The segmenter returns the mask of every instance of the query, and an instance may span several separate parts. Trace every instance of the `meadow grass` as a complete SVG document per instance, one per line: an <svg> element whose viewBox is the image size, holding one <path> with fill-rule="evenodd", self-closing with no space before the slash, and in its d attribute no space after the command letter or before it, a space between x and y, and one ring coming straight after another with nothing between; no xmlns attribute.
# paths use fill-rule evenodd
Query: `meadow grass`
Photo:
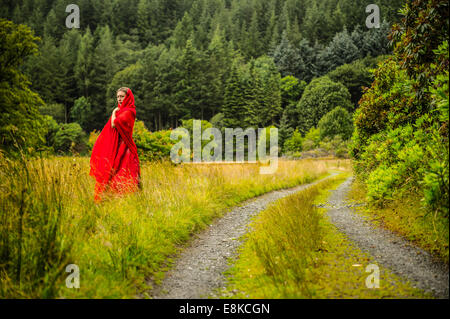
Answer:
<svg viewBox="0 0 450 319"><path fill-rule="evenodd" d="M364 216L368 217L371 222L388 229L413 242L418 246L426 250L438 259L448 264L449 262L449 219L444 217L437 213L429 212L425 210L421 200L417 195L410 195L390 202L383 207L379 207L371 205L357 207L357 211ZM365 203L367 190L365 184L357 179L352 186L349 196L352 201L358 203Z"/></svg>
<svg viewBox="0 0 450 319"><path fill-rule="evenodd" d="M195 165L174 165L170 162L155 162L141 163L143 190L123 196L110 196L98 205L93 200L95 180L89 175L89 158L77 157L52 157L52 158L15 161L0 157L0 298L133 298L139 296L146 297L154 284L160 282L173 259L188 241L192 234L202 229L237 203L272 190L304 184L325 176L330 169L350 167L350 161L329 159L325 160L280 161L277 171L271 175L259 175L259 164ZM75 264L79 267L80 289L66 287L66 279L69 274L65 271L67 264Z"/></svg>
<svg viewBox="0 0 450 319"><path fill-rule="evenodd" d="M261 298L265 299L290 298L302 299L381 298L416 298L429 297L431 296L413 287L408 283L402 282L399 278L380 266L380 288L367 288L365 282L369 273L365 272L366 266L376 262L349 241L325 216L325 209L316 206L326 201L330 190L335 188L349 176L348 172L320 182L312 187L277 201L257 216L252 223L252 231L243 237L244 242L240 249L238 257L227 272L227 287L217 292L225 298Z"/></svg>

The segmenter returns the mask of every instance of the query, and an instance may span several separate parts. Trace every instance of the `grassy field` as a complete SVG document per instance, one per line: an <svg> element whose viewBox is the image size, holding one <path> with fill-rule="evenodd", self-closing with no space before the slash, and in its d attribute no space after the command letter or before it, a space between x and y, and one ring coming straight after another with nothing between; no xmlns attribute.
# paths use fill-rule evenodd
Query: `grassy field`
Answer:
<svg viewBox="0 0 450 319"><path fill-rule="evenodd" d="M99 205L93 202L94 179L89 176L89 159L80 157L56 157L25 162L0 159L0 298L131 298L151 289L151 283L157 283L163 278L164 272L171 264L172 259L192 235L226 212L228 208L246 199L272 190L300 185L327 175L330 169L349 168L349 161L327 160L279 161L278 169L274 175L259 175L259 164L197 165L183 165L175 166L170 163L142 163L143 191L121 197L111 197ZM69 275L65 267L73 263L79 267L80 289L66 287L66 279Z"/></svg>
<svg viewBox="0 0 450 319"><path fill-rule="evenodd" d="M329 195L328 190L335 188L349 176L349 171L321 182L305 190L278 201L259 214L252 223L253 231L246 235L238 258L228 272L228 284L226 289L219 292L226 298L318 298L421 298L430 296L406 283L402 283L400 279L380 266L380 288L366 288L366 279L369 274L365 272L367 266L375 261L356 247L328 221L323 209L315 206L325 201Z"/></svg>

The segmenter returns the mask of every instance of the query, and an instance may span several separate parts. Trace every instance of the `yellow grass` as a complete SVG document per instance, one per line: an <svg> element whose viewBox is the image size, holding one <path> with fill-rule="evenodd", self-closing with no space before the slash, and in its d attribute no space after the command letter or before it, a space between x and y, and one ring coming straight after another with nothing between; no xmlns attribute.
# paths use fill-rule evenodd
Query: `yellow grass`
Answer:
<svg viewBox="0 0 450 319"><path fill-rule="evenodd" d="M131 298L151 290L151 286L162 278L172 259L193 233L198 231L226 212L230 207L248 198L276 189L296 186L326 175L330 169L348 169L350 161L329 159L323 160L279 161L277 171L272 175L259 175L259 164L197 165L174 165L169 162L142 163L143 191L123 196L111 196L99 205L93 202L94 179L89 175L89 158L56 157L41 160L32 160L25 164L1 159L0 168L1 207L0 242L1 263L0 268L0 296L8 298L27 297L68 298ZM80 271L80 288L67 288L65 267L69 264L76 264Z"/></svg>

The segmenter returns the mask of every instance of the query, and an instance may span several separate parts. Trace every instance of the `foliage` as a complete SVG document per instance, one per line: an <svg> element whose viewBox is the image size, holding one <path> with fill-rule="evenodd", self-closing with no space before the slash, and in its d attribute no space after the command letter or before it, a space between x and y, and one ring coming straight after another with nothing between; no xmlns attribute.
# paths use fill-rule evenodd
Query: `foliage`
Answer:
<svg viewBox="0 0 450 319"><path fill-rule="evenodd" d="M408 1L399 12L403 15L401 21L393 26L390 36L391 42L394 43L394 50L395 56L401 68L404 69L412 80L416 80L414 84L414 90L419 100L426 99L426 89L435 76L444 70L448 68L448 59L440 59L435 69L430 66L436 63L434 51L438 45L449 39L449 5L448 1L442 0L431 1L421 0L419 1Z"/></svg>
<svg viewBox="0 0 450 319"><path fill-rule="evenodd" d="M299 123L297 127L301 133L305 133L312 127L317 125L319 121L324 115L338 106L340 106L351 112L354 110L350 100L351 96L344 84L333 82L329 77L325 76L313 80L309 83L297 105L297 109L299 116L298 121Z"/></svg>
<svg viewBox="0 0 450 319"><path fill-rule="evenodd" d="M159 160L170 157L170 151L171 147L176 143L170 139L171 130L153 132L149 132L142 121L136 121L133 132L133 139L135 142L138 149L138 153L140 161L153 160Z"/></svg>
<svg viewBox="0 0 450 319"><path fill-rule="evenodd" d="M320 138L324 139L325 137L332 138L335 136L340 135L344 140L348 140L352 136L353 128L351 115L343 108L338 106L334 109L328 113L324 115L317 125L320 130Z"/></svg>
<svg viewBox="0 0 450 319"><path fill-rule="evenodd" d="M338 66L357 60L360 56L359 50L354 43L350 35L345 28L342 32L336 34L333 39L327 47L318 55L317 60L318 67L322 75L334 69Z"/></svg>
<svg viewBox="0 0 450 319"><path fill-rule="evenodd" d="M290 138L285 141L284 145L283 150L287 152L298 152L302 151L303 138L301 134L298 130L295 130Z"/></svg>
<svg viewBox="0 0 450 319"><path fill-rule="evenodd" d="M53 119L59 123L64 123L66 118L65 109L64 105L56 103L52 104L46 104L39 107L39 112L43 115L48 115L52 117Z"/></svg>
<svg viewBox="0 0 450 319"><path fill-rule="evenodd" d="M54 146L55 152L60 153L73 153L71 154L83 153L83 154L87 151L87 147L86 134L78 123L70 123L66 124L61 124L60 128L56 133L54 139Z"/></svg>
<svg viewBox="0 0 450 319"><path fill-rule="evenodd" d="M0 73L0 131L1 149L11 154L17 152L21 149L28 153L32 153L38 148L44 144L45 129L42 124L44 120L43 116L39 113L38 108L44 104L40 97L29 88L30 83L25 75L20 72L20 67L26 57L37 52L37 46L35 42L40 38L33 36L32 30L28 27L24 25L17 25L4 19L0 19L0 42L2 49L0 52L0 63L2 67Z"/></svg>
<svg viewBox="0 0 450 319"><path fill-rule="evenodd" d="M167 3L159 0L107 0L83 0L79 5L83 22L80 29L68 29L64 27L66 16L66 3L61 0L37 1L27 0L11 3L1 0L0 16L18 23L27 23L43 40L39 48L41 55L27 59L23 70L32 82L31 88L39 94L47 105L59 104L64 106L65 114L64 122L79 121L69 116L76 100L83 97L89 100L92 106L90 114L81 125L88 132L101 129L115 105L115 90L123 85L132 88L136 99L137 115L151 131L179 127L181 119L196 118L210 121L212 117L230 107L236 101L238 110L224 116L225 126L234 127L280 125L286 101L284 95L279 103L280 88L279 77L290 75L306 83L338 65L363 56L361 52L369 52L373 56L385 52L385 28L363 31L354 27L365 23L364 1L359 0L357 5L350 0L310 1L294 0L242 1L216 0L175 0ZM397 22L396 10L400 1L379 0L379 6L388 22ZM286 115L286 138L298 126L290 121L292 106ZM228 97L230 81L244 95ZM230 78L232 65L237 65L239 81ZM265 55L273 57L276 68L266 68L271 64ZM318 59L325 50L333 59ZM320 65L331 61L334 65L321 70ZM359 51L361 42L367 45ZM260 74L262 69L271 76ZM351 50L355 45L358 50Z"/></svg>
<svg viewBox="0 0 450 319"><path fill-rule="evenodd" d="M282 104L283 108L286 108L290 104L294 103L295 105L299 101L307 85L306 81L299 81L296 77L292 76L286 76L281 78L280 85Z"/></svg>
<svg viewBox="0 0 450 319"><path fill-rule="evenodd" d="M376 68L378 62L386 59L386 56L381 56L374 58L369 56L363 59L359 59L349 64L345 64L328 73L327 76L333 81L342 83L350 92L353 105L357 106L359 100L363 94L363 87L369 87L373 81L373 73L369 70Z"/></svg>
<svg viewBox="0 0 450 319"><path fill-rule="evenodd" d="M319 147L320 139L320 129L315 127L312 127L305 135L303 144L303 148L306 152L307 151L311 150L317 147Z"/></svg>
<svg viewBox="0 0 450 319"><path fill-rule="evenodd" d="M394 26L390 37L395 41L394 55L380 63L374 74L375 78L371 88L367 89L360 101L360 106L354 117L355 128L351 149L358 177L367 184L367 195L370 202L382 206L393 200L409 197L421 197L427 212L437 213L444 218L448 218L449 183L448 178L449 162L448 129L448 43L447 39L448 35L448 2L408 1L401 12L404 17L399 25Z"/></svg>
<svg viewBox="0 0 450 319"><path fill-rule="evenodd" d="M46 129L46 134L45 138L46 142L46 146L50 149L53 154L54 151L55 137L57 132L59 131L60 127L56 121L55 122L54 118L48 115L44 115L44 121Z"/></svg>
<svg viewBox="0 0 450 319"><path fill-rule="evenodd" d="M341 136L342 135L336 135L331 138L330 137L326 137L321 140L319 144L319 149L322 149L327 152L328 155L331 155L340 158L349 158L348 145L349 144L348 140L344 140Z"/></svg>
<svg viewBox="0 0 450 319"><path fill-rule="evenodd" d="M84 130L88 131L89 129L90 119L92 115L92 109L90 99L83 96L76 100L75 101L74 105L70 112L71 118L75 120Z"/></svg>

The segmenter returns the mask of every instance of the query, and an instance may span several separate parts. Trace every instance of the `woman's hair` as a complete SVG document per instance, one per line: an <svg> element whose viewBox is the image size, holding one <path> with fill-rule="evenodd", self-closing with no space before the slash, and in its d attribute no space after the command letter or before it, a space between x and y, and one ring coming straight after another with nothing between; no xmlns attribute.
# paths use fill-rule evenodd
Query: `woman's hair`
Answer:
<svg viewBox="0 0 450 319"><path fill-rule="evenodd" d="M129 89L128 87L122 87L118 89L116 93L120 91L124 92L126 94Z"/></svg>

